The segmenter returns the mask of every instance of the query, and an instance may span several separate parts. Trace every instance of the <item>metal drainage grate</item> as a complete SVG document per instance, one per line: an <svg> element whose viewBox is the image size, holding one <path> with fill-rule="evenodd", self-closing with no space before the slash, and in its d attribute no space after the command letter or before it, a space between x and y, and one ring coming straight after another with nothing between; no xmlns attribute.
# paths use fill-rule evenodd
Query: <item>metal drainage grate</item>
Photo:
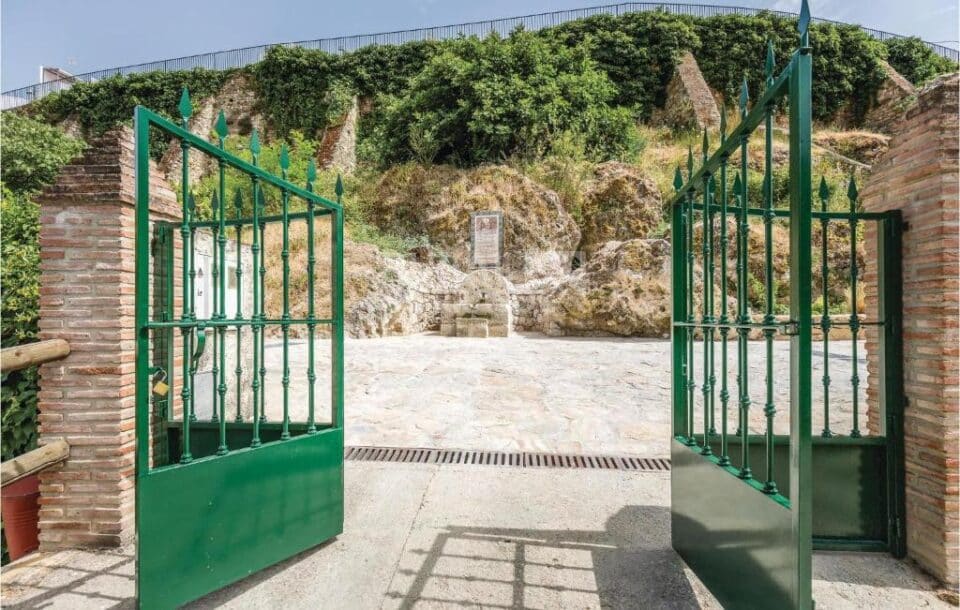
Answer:
<svg viewBox="0 0 960 610"><path fill-rule="evenodd" d="M663 458L643 458L631 456L606 456L472 450L374 447L345 447L345 460L358 461L428 464L461 464L529 468L599 469L604 470L621 470L651 472L664 472L670 470L670 460Z"/></svg>

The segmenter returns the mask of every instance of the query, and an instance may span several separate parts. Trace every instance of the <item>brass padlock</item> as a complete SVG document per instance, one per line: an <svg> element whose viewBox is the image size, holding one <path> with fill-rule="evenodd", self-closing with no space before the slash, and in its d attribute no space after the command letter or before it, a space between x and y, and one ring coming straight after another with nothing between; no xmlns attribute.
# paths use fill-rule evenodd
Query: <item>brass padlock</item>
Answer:
<svg viewBox="0 0 960 610"><path fill-rule="evenodd" d="M169 385L165 382L166 376L166 372L162 369L158 370L159 379L155 381L152 389L153 393L160 397L166 396L169 391Z"/></svg>

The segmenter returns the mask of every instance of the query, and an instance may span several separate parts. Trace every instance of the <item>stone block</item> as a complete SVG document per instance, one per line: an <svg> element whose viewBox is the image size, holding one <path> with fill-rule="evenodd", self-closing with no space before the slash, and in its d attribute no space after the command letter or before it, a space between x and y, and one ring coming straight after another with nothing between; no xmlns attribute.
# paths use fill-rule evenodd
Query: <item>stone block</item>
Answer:
<svg viewBox="0 0 960 610"><path fill-rule="evenodd" d="M456 334L458 337L481 338L487 338L489 335L489 321L484 318L458 318L456 324Z"/></svg>

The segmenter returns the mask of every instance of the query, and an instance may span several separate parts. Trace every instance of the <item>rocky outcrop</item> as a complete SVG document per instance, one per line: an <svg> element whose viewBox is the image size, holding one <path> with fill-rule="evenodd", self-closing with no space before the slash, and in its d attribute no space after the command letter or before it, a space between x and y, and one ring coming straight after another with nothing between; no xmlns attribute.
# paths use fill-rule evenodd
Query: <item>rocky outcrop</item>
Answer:
<svg viewBox="0 0 960 610"><path fill-rule="evenodd" d="M623 242L612 241L603 246L584 266L559 281L552 289L545 292L541 324L545 333L553 335L608 335L662 337L669 335L670 317L670 245L665 239L634 239Z"/></svg>
<svg viewBox="0 0 960 610"><path fill-rule="evenodd" d="M813 143L843 156L865 164L871 164L884 152L888 149L890 137L883 134L866 131L821 131L813 134Z"/></svg>
<svg viewBox="0 0 960 610"><path fill-rule="evenodd" d="M680 130L713 128L719 125L720 113L713 93L706 82L692 53L684 52L667 87L665 107L656 109L652 116L652 122Z"/></svg>
<svg viewBox="0 0 960 610"><path fill-rule="evenodd" d="M594 174L595 181L586 195L583 212L581 251L587 259L609 241L620 241L648 237L663 219L663 203L660 192L655 183L634 166L610 160L595 167Z"/></svg>
<svg viewBox="0 0 960 610"><path fill-rule="evenodd" d="M345 254L345 266L352 271L345 277L345 324L348 334L353 337L369 337L411 334L439 328L442 305L447 294L456 289L463 279L463 274L445 263L421 264L398 257L386 257L373 245L348 242Z"/></svg>
<svg viewBox="0 0 960 610"><path fill-rule="evenodd" d="M418 236L426 235L431 243L447 254L453 266L462 271L470 271L470 219L472 212L501 211L503 215L504 236L502 273L515 284L533 279L563 275L570 270L574 252L580 241L580 231L574 219L564 208L557 194L513 169L505 166L487 166L466 170L445 166L406 165L393 168L384 174L378 186L376 201L372 204L371 219L383 230L401 235Z"/></svg>
<svg viewBox="0 0 960 610"><path fill-rule="evenodd" d="M216 121L220 111L224 111L229 135L249 135L254 128L263 133L267 123L256 107L258 101L255 89L248 76L241 72L227 79L216 95L195 102L195 109L188 123L191 132L203 138L208 138L213 134ZM171 141L160 162L160 166L169 181L177 183L181 180L181 149L178 141ZM197 153L190 155L189 162L192 180L212 172L215 165L210 157Z"/></svg>
<svg viewBox="0 0 960 610"><path fill-rule="evenodd" d="M357 163L356 154L357 135L356 131L359 112L358 99L354 97L348 110L337 123L326 128L317 153L318 164L325 169L335 169L344 173L352 173L356 168Z"/></svg>

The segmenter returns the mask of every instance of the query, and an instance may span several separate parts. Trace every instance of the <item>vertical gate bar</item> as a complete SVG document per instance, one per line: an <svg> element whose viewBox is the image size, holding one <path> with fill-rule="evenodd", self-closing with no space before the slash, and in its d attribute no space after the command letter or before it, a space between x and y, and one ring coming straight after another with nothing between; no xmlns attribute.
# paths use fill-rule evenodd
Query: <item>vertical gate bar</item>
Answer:
<svg viewBox="0 0 960 610"><path fill-rule="evenodd" d="M856 212L858 193L855 179L851 176L848 189L848 193L850 217L850 269L851 291L851 311L849 319L849 325L851 332L851 349L852 371L851 377L853 420L850 438L860 438L861 434L859 426L859 391L858 358L858 338L860 327L860 322L858 312L858 268L856 243L857 237L858 219Z"/></svg>
<svg viewBox="0 0 960 610"><path fill-rule="evenodd" d="M145 238L149 229L150 212L149 205L150 197L149 174L150 168L149 145L149 121L144 115L142 106L137 105L134 112L135 148L135 175L136 193L135 216L135 289L135 326L136 330L135 401L135 468L136 482L134 486L135 502L135 531L142 540L140 529L145 508L141 495L142 487L141 483L150 471L150 411L149 400L152 393L150 371L150 332L147 327L150 315L149 303L150 265L149 243ZM137 544L135 551L136 557L135 568L140 573L142 545ZM172 399L167 399L170 406L168 417L172 417ZM168 376L172 382L175 372L168 368ZM140 593L139 577L136 581L136 594ZM173 347L172 340L169 345L172 353Z"/></svg>
<svg viewBox="0 0 960 610"><path fill-rule="evenodd" d="M751 401L749 393L748 328L746 324L750 323L747 282L748 232L748 150L749 134L745 132L740 136L740 171L734 188L738 191L740 211L737 227L738 321L738 373L739 415L738 432L741 444L740 477L744 479L753 479L749 451L749 412ZM744 78L739 99L741 122L746 117L749 98L747 82Z"/></svg>
<svg viewBox="0 0 960 610"><path fill-rule="evenodd" d="M820 320L820 327L822 335L823 363L824 369L822 379L824 402L824 424L821 434L822 438L829 438L833 436L830 426L830 386L831 380L829 374L829 334L831 327L831 318L829 312L829 299L828 280L829 276L828 255L828 234L829 220L825 216L820 218L821 224L821 274L822 314ZM822 176L818 194L821 201L821 211L825 213L827 209L827 202L829 198L829 188L824 177Z"/></svg>
<svg viewBox="0 0 960 610"><path fill-rule="evenodd" d="M693 206L693 194L688 192L686 196L686 202L688 213L687 232L686 236L687 270L687 322L691 324L695 322L694 289L694 265L695 257L693 245L694 224L695 214ZM687 351L688 349L687 364L689 374L687 384L688 397L687 410L688 419L686 441L689 446L696 445L694 420L695 414L695 386L694 357L696 329L691 326L687 334L688 340ZM693 162L692 149L688 148L687 172L688 183L693 176Z"/></svg>
<svg viewBox="0 0 960 610"><path fill-rule="evenodd" d="M332 352L331 389L331 407L334 411L332 421L337 429L342 429L344 424L344 362L343 357L344 343L343 294L343 274L344 220L342 207L332 214L331 272L332 288L332 316L333 322L331 348ZM337 203L342 206L343 185L341 177L338 173L335 189Z"/></svg>
<svg viewBox="0 0 960 610"><path fill-rule="evenodd" d="M195 239L196 229L192 224L196 210L195 197L191 191L188 196L189 213L190 217L189 242L190 246L188 259L189 267L189 283L190 289L186 296L189 304L189 316L192 321L197 321L195 300L196 292L196 273L195 260L196 244ZM198 362L194 361L192 357L195 350L195 334L192 330L188 335L189 339L185 358L190 361L189 373L191 390L191 396L195 393L196 387L195 378ZM192 422L197 420L195 409L195 400L191 399L188 419Z"/></svg>
<svg viewBox="0 0 960 610"><path fill-rule="evenodd" d="M721 310L719 319L721 340L721 388L720 392L721 410L721 439L719 465L727 467L730 463L728 452L728 406L729 398L728 375L728 337L729 327L724 325L729 324L728 311L728 267L727 263L728 251L728 235L727 226L728 204L727 181L727 155L721 159L720 172L721 219L720 234L721 253L720 258L721 263L720 276ZM721 149L726 143L726 108L724 107L721 114L720 129L720 137Z"/></svg>
<svg viewBox="0 0 960 610"><path fill-rule="evenodd" d="M253 306L252 321L253 343L252 398L253 405L252 418L252 430L251 447L257 447L261 445L259 432L260 424L260 402L261 394L265 392L265 388L261 388L261 379L259 375L259 370L261 354L261 346L264 340L263 333L263 327L262 302L260 296L260 283L257 277L257 272L261 256L261 247L259 227L260 221L260 205L262 196L258 178L253 174L252 179L252 284ZM255 128L251 136L250 145L253 166L258 166L260 146L257 132Z"/></svg>
<svg viewBox="0 0 960 610"><path fill-rule="evenodd" d="M236 409L235 422L240 424L243 420L241 409L242 399L242 377L243 373L242 356L242 327L240 323L243 319L242 312L242 231L241 223L243 200L241 190L237 188L234 195L234 204L236 219L236 267L235 271L236 283L236 304L235 319L238 323L236 327L236 364L235 368L236 382Z"/></svg>
<svg viewBox="0 0 960 610"><path fill-rule="evenodd" d="M765 258L764 262L765 276L765 302L764 331L766 354L766 399L764 412L766 419L766 479L763 490L767 494L779 493L774 478L774 418L776 411L774 400L773 341L775 330L769 326L776 322L774 314L773 244L772 233L774 219L772 150L773 146L773 118L774 106L772 102L764 109L765 134L764 181L764 240ZM767 59L765 68L766 76L766 85L768 89L773 83L774 54L772 42L768 42Z"/></svg>
<svg viewBox="0 0 960 610"><path fill-rule="evenodd" d="M316 327L315 314L315 255L314 233L315 215L315 204L312 198L307 200L307 236L308 248L307 271L307 284L308 296L307 300L308 338L308 365L307 369L308 389L308 417L307 434L316 433L315 416L315 383L316 379L315 364L315 331ZM306 190L312 194L316 177L316 166L312 157L308 164Z"/></svg>
<svg viewBox="0 0 960 610"><path fill-rule="evenodd" d="M882 425L887 447L887 502L889 551L898 559L906 555L904 479L904 449L903 410L904 406L902 361L903 355L902 332L902 263L901 258L902 216L900 211L890 211L878 228L878 318L882 323L880 334L880 402L883 413Z"/></svg>
<svg viewBox="0 0 960 610"><path fill-rule="evenodd" d="M259 231L261 245L263 249L261 254L257 280L260 285L260 302L259 307L261 323L260 362L259 373L261 388L259 418L261 422L266 422L265 405L266 386L265 382L267 369L266 364L265 347L266 339L264 321L266 314L266 288L265 284L266 268L266 224L262 219L265 214L265 203L262 185L258 192L257 204L260 208L260 220L258 226L254 226L254 231Z"/></svg>
<svg viewBox="0 0 960 610"><path fill-rule="evenodd" d="M282 378L283 408L281 440L286 440L290 438L289 423L289 387L290 381L289 358L289 332L290 320L289 297L289 192L282 188L281 193L282 217L282 248L281 252L282 266L282 299L283 303L282 318L282 339L283 343L282 352ZM286 181L289 164L289 154L286 144L282 144L280 154L281 178Z"/></svg>
<svg viewBox="0 0 960 610"><path fill-rule="evenodd" d="M702 250L702 270L704 285L704 302L702 310L703 336L703 382L702 386L704 419L703 424L704 433L701 451L702 455L712 455L710 437L715 432L713 428L713 367L712 356L713 330L712 326L713 302L712 296L713 276L712 238L713 226L711 179L710 173L705 173L703 179ZM704 128L702 150L703 163L705 164L708 156L708 136Z"/></svg>
<svg viewBox="0 0 960 610"><path fill-rule="evenodd" d="M812 359L811 280L811 176L812 172L811 143L812 108L811 93L812 56L809 41L810 12L807 1L803 0L799 20L800 48L794 56L789 82L790 186L790 317L797 330L791 335L790 410L790 499L793 538L796 545L796 585L798 609L812 610L812 510L811 369Z"/></svg>
<svg viewBox="0 0 960 610"><path fill-rule="evenodd" d="M212 291L212 308L210 317L214 320L218 320L218 299L216 278L222 263L219 259L217 245L220 233L219 225L215 224L211 229L212 239L212 266L210 270ZM215 334L212 341L211 396L212 407L210 421L219 422L219 397L217 391L218 378L220 371L218 356L218 348L217 335ZM219 197L216 188L211 198L211 215L215 222L218 218ZM218 172L223 173L223 160L218 158ZM214 327L214 333L219 332L219 327Z"/></svg>
<svg viewBox="0 0 960 610"><path fill-rule="evenodd" d="M686 253L685 255L687 225L688 221L685 199L680 199L672 206L671 241L672 254L671 258L672 272L671 276L672 330L671 350L672 354L672 431L674 437L686 442L687 436L688 406L687 401L687 334L690 329L675 323L687 321L687 302ZM683 186L682 172L678 164L676 168L673 185L678 194Z"/></svg>
<svg viewBox="0 0 960 610"><path fill-rule="evenodd" d="M142 107L135 108L136 158L135 255L135 293L140 298L135 299L135 323L137 335L135 389L136 394L135 441L136 448L135 459L137 478L146 475L149 470L150 418L149 401L151 393L150 380L150 333L147 327L150 315L149 304L149 290L150 264L149 243L145 238L149 229L149 122L142 114ZM138 498L136 504L138 512L142 509ZM168 370L172 382L173 370ZM141 486L137 485L135 493L139 492ZM171 340L170 349L174 346Z"/></svg>
<svg viewBox="0 0 960 610"><path fill-rule="evenodd" d="M217 283L213 292L216 309L216 319L221 322L226 320L225 302L226 298L226 229L225 220L227 201L224 161L222 157L218 161L218 189L215 193L215 203L217 204L216 217L219 221L216 230L216 264L217 274L215 279ZM215 365L219 370L213 375L217 385L215 394L217 398L214 407L214 413L219 405L219 442L216 455L225 455L228 451L226 439L226 422L225 403L227 386L226 381L225 337L226 327L221 325L216 328L217 332L214 355ZM224 114L221 109L216 124L219 148L223 152L226 136L226 122ZM218 366L215 362L219 356Z"/></svg>
<svg viewBox="0 0 960 610"><path fill-rule="evenodd" d="M181 162L182 166L181 185L182 213L181 236L182 244L182 306L181 321L188 324L192 319L190 294L192 290L190 261L192 249L190 224L191 216L189 177L189 144L184 138L181 142ZM190 433L191 415L193 410L191 397L192 385L191 373L192 339L193 335L191 327L184 325L182 329L182 347L185 351L182 358L183 387L181 391L183 426L182 444L180 462L187 463L192 461L190 446ZM183 87L179 108L183 130L188 130L188 120L192 112L188 90Z"/></svg>

